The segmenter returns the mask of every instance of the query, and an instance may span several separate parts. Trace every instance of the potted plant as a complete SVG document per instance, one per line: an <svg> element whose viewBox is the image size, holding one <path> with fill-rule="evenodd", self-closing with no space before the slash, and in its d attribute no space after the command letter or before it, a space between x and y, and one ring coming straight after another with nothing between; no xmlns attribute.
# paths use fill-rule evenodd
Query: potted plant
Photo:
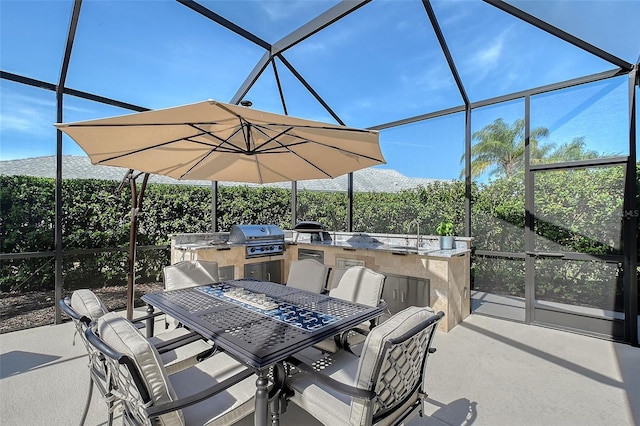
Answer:
<svg viewBox="0 0 640 426"><path fill-rule="evenodd" d="M436 230L438 235L439 235L440 249L445 250L449 250L454 248L454 226L452 222L446 221L442 221L438 226Z"/></svg>

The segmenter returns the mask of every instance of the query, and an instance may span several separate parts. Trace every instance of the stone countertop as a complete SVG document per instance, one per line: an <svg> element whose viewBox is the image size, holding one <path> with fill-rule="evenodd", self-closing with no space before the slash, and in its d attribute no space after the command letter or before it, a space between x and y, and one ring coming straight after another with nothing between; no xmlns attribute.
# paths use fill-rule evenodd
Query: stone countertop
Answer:
<svg viewBox="0 0 640 426"><path fill-rule="evenodd" d="M421 236L421 247L416 248L416 235L373 234L337 232L331 233L331 239L320 241L314 238L309 234L298 234L293 231L285 231L285 244L290 245L306 245L320 247L340 247L344 249L384 251L399 255L416 255L426 257L441 257L448 258L460 256L470 252L472 238L456 237L455 242L456 248L449 250L440 250L436 236ZM229 233L217 233L213 234L171 234L172 247L179 250L227 250L237 246L241 246L245 244L231 244L226 242Z"/></svg>
<svg viewBox="0 0 640 426"><path fill-rule="evenodd" d="M300 241L296 242L290 241L286 242L291 244L315 246L319 248L324 247L340 247L345 249L362 250L382 251L389 252L400 255L415 255L429 257L452 257L461 256L472 251L467 248L455 248L451 250L442 250L437 247L423 244L419 249L414 246L401 245L360 242L330 241L319 242L313 241Z"/></svg>

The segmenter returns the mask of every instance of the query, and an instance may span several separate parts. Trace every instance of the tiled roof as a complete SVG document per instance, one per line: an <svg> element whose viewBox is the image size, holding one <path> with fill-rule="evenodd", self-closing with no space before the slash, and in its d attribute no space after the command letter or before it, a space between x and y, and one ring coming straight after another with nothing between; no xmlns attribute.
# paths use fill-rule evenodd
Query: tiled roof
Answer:
<svg viewBox="0 0 640 426"><path fill-rule="evenodd" d="M361 192L397 192L404 189L414 188L420 185L426 185L436 180L434 179L406 177L394 169L368 168L354 172L354 191ZM80 156L63 156L62 163L63 179L97 179L121 181L128 169L118 167L95 165L91 164L88 157ZM55 178L56 170L56 162L55 155L31 158L0 161L0 175L22 175L51 178ZM298 190L324 191L347 191L347 175L333 179L323 179L300 181L296 182ZM211 181L196 181L178 180L164 176L156 175L150 175L149 183L153 183L211 186ZM254 186L261 186L256 184L228 182L218 182L222 186L235 186L239 185ZM269 187L290 188L290 182L261 185Z"/></svg>

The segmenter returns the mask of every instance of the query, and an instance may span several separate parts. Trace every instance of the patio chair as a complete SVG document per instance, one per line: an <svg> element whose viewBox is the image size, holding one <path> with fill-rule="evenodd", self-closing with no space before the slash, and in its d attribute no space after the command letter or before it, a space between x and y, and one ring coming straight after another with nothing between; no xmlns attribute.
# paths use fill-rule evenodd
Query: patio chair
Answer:
<svg viewBox="0 0 640 426"><path fill-rule="evenodd" d="M121 402L123 409L123 424L136 425L227 425L233 424L254 411L255 382L254 371L236 361L223 351L200 363L175 374L168 375L161 361L159 353L149 341L139 334L134 326L127 320L113 313L107 313L85 330L85 335L92 348L104 356L113 387L112 394Z"/></svg>
<svg viewBox="0 0 640 426"><path fill-rule="evenodd" d="M85 337L85 331L91 322L97 320L109 312L100 299L89 289L75 290L71 298L67 297L59 301L59 306L73 321L76 329L75 333L80 335L89 357L89 389L80 425L84 424L92 398L94 383L107 404L109 413L108 424L112 424L113 399L107 380L107 374L103 357L92 349ZM215 348L206 342L196 333L192 333L187 330L180 329L149 338L149 340L161 353L161 359L170 373L174 373L189 367L213 354ZM145 317L138 321L145 321Z"/></svg>
<svg viewBox="0 0 640 426"><path fill-rule="evenodd" d="M220 282L219 278L218 263L213 261L191 260L189 261L183 261L163 267L164 286L166 291L209 284ZM165 320L165 329L174 329L180 327L180 322L166 315Z"/></svg>
<svg viewBox="0 0 640 426"><path fill-rule="evenodd" d="M333 268L331 272L330 283L328 287L329 291L334 288L338 286L340 280L344 274L349 268L350 267L344 267L340 268Z"/></svg>
<svg viewBox="0 0 640 426"><path fill-rule="evenodd" d="M358 357L344 350L324 358L321 362L308 365L294 358L289 359L299 372L294 374L286 381L293 394L289 400L326 425L380 425L399 424L421 406L427 396L425 392L425 377L427 357L436 350L431 346L437 325L443 316L443 312L435 313L431 308L412 306L398 313L372 330L366 338L362 354Z"/></svg>
<svg viewBox="0 0 640 426"><path fill-rule="evenodd" d="M302 259L304 260L293 261L291 264L286 285L290 287L296 288L309 291L316 293L322 293L326 288L331 268L313 259Z"/></svg>
<svg viewBox="0 0 640 426"><path fill-rule="evenodd" d="M341 273L338 283L329 292L329 296L338 298L352 302L372 306L376 306L380 303L385 279L385 275L375 272L368 268L361 266L352 266ZM363 337L357 338L358 335L365 336L376 324L376 320L373 320L369 323L362 324L349 331L343 333L331 339L327 339L313 346L326 353L334 353L343 348L348 348L359 341L365 340Z"/></svg>

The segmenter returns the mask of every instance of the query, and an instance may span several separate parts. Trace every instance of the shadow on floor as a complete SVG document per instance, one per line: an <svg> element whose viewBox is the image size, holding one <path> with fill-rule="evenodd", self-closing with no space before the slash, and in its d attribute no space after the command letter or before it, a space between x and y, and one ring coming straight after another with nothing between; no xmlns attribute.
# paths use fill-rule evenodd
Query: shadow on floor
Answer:
<svg viewBox="0 0 640 426"><path fill-rule="evenodd" d="M55 356L38 353L21 351L11 351L0 355L0 379L20 374L44 365L61 358L60 356Z"/></svg>
<svg viewBox="0 0 640 426"><path fill-rule="evenodd" d="M638 356L638 348L626 345L619 345L615 347L615 353L618 366L623 383L622 386L626 394L632 417L636 425L640 424L640 381L637 380L640 376L640 356Z"/></svg>
<svg viewBox="0 0 640 426"><path fill-rule="evenodd" d="M427 398L425 403L439 408L428 416L431 418L435 418L444 422L449 425L456 426L465 426L472 425L478 417L477 408L477 403L465 398L458 399L448 404L444 404L430 398Z"/></svg>
<svg viewBox="0 0 640 426"><path fill-rule="evenodd" d="M613 387L622 388L622 383L596 371L591 370L580 365L549 353L532 346L519 342L510 338L487 330L468 323L461 323L460 326L484 335L498 341L500 341L514 348L516 348L526 353L540 358L584 376Z"/></svg>

